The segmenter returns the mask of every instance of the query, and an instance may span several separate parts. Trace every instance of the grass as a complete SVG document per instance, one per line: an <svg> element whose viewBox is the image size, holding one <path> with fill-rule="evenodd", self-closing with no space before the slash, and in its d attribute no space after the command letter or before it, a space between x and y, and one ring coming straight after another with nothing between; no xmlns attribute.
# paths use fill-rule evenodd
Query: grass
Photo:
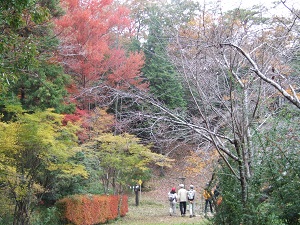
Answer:
<svg viewBox="0 0 300 225"><path fill-rule="evenodd" d="M161 200L159 201L147 196L143 196L140 201L139 206L136 206L134 196L129 196L129 211L126 216L110 223L110 224L125 225L154 225L152 224L159 225L186 225L190 224L205 225L209 225L209 220L205 219L203 215L198 215L190 219L189 216L183 217L179 217L179 209L177 206L177 216L169 216L169 204L167 200Z"/></svg>

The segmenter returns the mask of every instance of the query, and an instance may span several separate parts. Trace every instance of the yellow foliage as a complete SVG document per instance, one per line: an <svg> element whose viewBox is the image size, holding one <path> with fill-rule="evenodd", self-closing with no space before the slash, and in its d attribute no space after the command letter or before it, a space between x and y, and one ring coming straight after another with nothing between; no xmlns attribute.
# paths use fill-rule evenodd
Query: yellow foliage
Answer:
<svg viewBox="0 0 300 225"><path fill-rule="evenodd" d="M48 167L46 168L50 171L60 171L64 173L64 174L73 175L77 175L81 176L85 178L88 178L88 173L83 165L76 165L68 163L64 162L66 163L59 163L61 164L53 163L49 163Z"/></svg>
<svg viewBox="0 0 300 225"><path fill-rule="evenodd" d="M61 174L64 173L70 176L79 175L85 177L89 176L83 165L76 165L68 163L68 159L76 154L77 138L76 133L79 128L70 124L66 126L61 125L62 115L54 113L52 109L44 111L30 114L22 113L17 116L16 120L8 123L0 122L0 175L0 180L4 183L9 184L10 190L15 196L15 200L22 201L30 197L34 197L34 192L43 192L43 187L35 183L37 179L45 169L49 171L54 170Z"/></svg>
<svg viewBox="0 0 300 225"><path fill-rule="evenodd" d="M207 151L206 153L199 151L200 152L191 151L189 155L189 156L186 157L186 161L187 163L184 171L186 175L191 177L193 176L197 176L202 169L210 164L219 157L218 153L216 150L212 150L208 153Z"/></svg>
<svg viewBox="0 0 300 225"><path fill-rule="evenodd" d="M100 144L100 149L103 151L118 155L120 156L125 154L134 155L139 155L140 158L136 165L140 165L142 167L147 163L151 162L157 164L157 165L170 166L170 162L174 161L167 157L160 154L155 153L151 152L151 146L145 146L140 144L140 139L135 136L126 133L119 135L113 135L112 133L109 133L98 136L95 140ZM119 159L114 159L117 160Z"/></svg>
<svg viewBox="0 0 300 225"><path fill-rule="evenodd" d="M28 196L29 189L28 188L26 184L26 183L24 184L20 184L16 186L15 187L14 192L16 196L16 200L21 200L27 196Z"/></svg>
<svg viewBox="0 0 300 225"><path fill-rule="evenodd" d="M205 161L197 154L193 151L191 151L189 156L185 158L187 159L186 162L188 162L185 169L185 173L190 176L192 176L198 174L201 169L203 169L205 165Z"/></svg>
<svg viewBox="0 0 300 225"><path fill-rule="evenodd" d="M39 184L35 183L34 182L32 189L33 187L34 192L37 193L43 193L45 190L45 188Z"/></svg>
<svg viewBox="0 0 300 225"><path fill-rule="evenodd" d="M0 215L8 215L13 213L14 207L13 201L11 199L8 193L7 193L8 191L4 189L1 189L0 192L1 197L0 200Z"/></svg>
<svg viewBox="0 0 300 225"><path fill-rule="evenodd" d="M5 153L10 150L10 154L14 154L17 150L18 149L17 140L17 130L19 126L17 123L11 124L0 122L0 137L1 135L0 144L0 153Z"/></svg>

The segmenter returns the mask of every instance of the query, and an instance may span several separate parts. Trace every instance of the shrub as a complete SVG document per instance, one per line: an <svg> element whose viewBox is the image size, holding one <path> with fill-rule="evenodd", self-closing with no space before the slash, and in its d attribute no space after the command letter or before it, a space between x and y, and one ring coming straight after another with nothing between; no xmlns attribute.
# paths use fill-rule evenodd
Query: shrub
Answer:
<svg viewBox="0 0 300 225"><path fill-rule="evenodd" d="M60 225L62 224L59 218L59 212L57 208L58 207L51 207L40 206L37 211L36 209L31 216L30 220L30 224L33 225Z"/></svg>
<svg viewBox="0 0 300 225"><path fill-rule="evenodd" d="M125 216L128 211L128 200L127 196L115 196L93 195L76 195L74 196L65 198L57 202L57 205L60 209L62 213L62 219L73 223L77 225L91 225L95 224L104 223L110 220L117 219L118 215Z"/></svg>

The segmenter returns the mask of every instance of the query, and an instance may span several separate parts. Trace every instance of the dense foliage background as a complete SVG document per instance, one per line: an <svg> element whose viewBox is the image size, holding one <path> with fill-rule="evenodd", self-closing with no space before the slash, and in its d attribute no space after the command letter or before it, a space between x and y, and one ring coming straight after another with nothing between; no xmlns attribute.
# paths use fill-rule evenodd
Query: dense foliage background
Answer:
<svg viewBox="0 0 300 225"><path fill-rule="evenodd" d="M202 3L186 0L176 0L169 2L138 0L127 1L97 0L2 0L0 7L0 218L0 224L59 224L58 209L54 202L67 196L78 194L123 194L129 186L140 180L147 181L151 176L151 165L160 168L163 177L165 167L171 166L173 160L167 157L173 152L186 150L182 146L189 146L194 160L187 162L192 172L202 173L204 157L209 158L214 168L213 176L207 187L213 190L218 184L223 199L212 222L216 224L300 224L299 190L300 186L299 137L300 98L299 89L299 10L287 1L282 1L273 5L285 13L277 14L259 5L247 10L239 8L224 12L218 3Z"/></svg>

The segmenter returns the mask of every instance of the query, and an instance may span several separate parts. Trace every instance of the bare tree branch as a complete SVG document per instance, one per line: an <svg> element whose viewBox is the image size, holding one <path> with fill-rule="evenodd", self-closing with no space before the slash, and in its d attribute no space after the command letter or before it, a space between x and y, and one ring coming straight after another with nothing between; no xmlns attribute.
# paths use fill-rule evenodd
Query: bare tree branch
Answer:
<svg viewBox="0 0 300 225"><path fill-rule="evenodd" d="M247 52L240 47L234 44L230 43L223 43L220 45L225 46L229 46L234 48L242 54L249 62L252 66L252 71L256 73L260 78L274 87L289 101L298 108L300 109L300 103L299 98L298 98L296 93L295 93L292 95L291 95L278 83L264 75L264 73L262 73L255 62Z"/></svg>

